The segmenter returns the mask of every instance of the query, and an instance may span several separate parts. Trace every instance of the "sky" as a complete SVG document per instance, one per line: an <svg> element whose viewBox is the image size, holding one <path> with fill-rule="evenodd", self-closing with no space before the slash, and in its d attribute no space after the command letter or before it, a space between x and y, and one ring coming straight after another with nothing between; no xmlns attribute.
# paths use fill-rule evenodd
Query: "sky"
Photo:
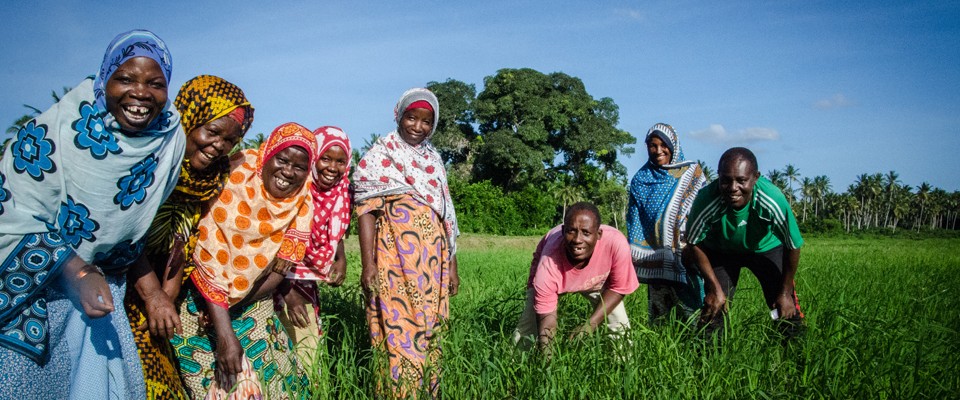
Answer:
<svg viewBox="0 0 960 400"><path fill-rule="evenodd" d="M952 193L960 188L960 2L729 1L725 2L658 1L424 1L412 2L348 1L7 1L0 10L0 122L5 128L28 110L24 103L44 110L52 104L51 91L74 86L97 71L107 45L116 34L139 27L153 31L167 43L174 61L170 99L185 81L199 74L215 74L241 86L257 111L248 136L269 131L291 120L312 128L330 124L343 128L357 149L373 134L384 134L394 128L393 106L406 89L455 78L483 90L483 80L504 68L531 68L544 73L561 72L580 78L593 98L609 97L620 107L619 127L637 137L636 153L620 158L631 177L647 160L642 138L650 127L661 121L676 127L686 158L702 160L714 169L722 151L742 145L756 152L762 173L792 165L805 177L828 175L834 191L844 192L859 174L897 172L902 183L916 187L924 181Z"/></svg>

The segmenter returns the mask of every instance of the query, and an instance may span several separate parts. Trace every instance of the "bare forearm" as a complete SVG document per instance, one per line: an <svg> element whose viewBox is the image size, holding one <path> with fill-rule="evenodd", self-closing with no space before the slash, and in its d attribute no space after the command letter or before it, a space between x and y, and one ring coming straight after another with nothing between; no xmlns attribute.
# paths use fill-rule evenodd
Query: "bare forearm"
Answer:
<svg viewBox="0 0 960 400"><path fill-rule="evenodd" d="M783 277L782 288L784 294L792 294L794 290L795 275L798 267L800 256L800 249L786 249L785 247L783 257Z"/></svg>
<svg viewBox="0 0 960 400"><path fill-rule="evenodd" d="M601 300L597 305L593 313L588 320L588 322L591 331L601 324L610 313L622 302L624 295L613 291L609 289L605 289L601 294Z"/></svg>
<svg viewBox="0 0 960 400"><path fill-rule="evenodd" d="M697 245L688 245L684 250L684 256L685 262L691 262L695 264L704 280L705 284L705 290L709 293L719 293L721 290L720 285L709 260L704 251Z"/></svg>
<svg viewBox="0 0 960 400"><path fill-rule="evenodd" d="M376 217L371 213L366 213L359 216L359 224L358 229L361 258L361 262L364 269L371 267L375 267L376 261Z"/></svg>
<svg viewBox="0 0 960 400"><path fill-rule="evenodd" d="M538 342L540 347L543 348L549 345L552 341L555 335L557 326L557 314L556 311L548 314L537 314L538 326Z"/></svg>
<svg viewBox="0 0 960 400"><path fill-rule="evenodd" d="M129 273L132 280L134 280L134 287L141 299L146 299L156 295L162 290L160 281L154 272L151 264L147 261L145 256L141 256L134 263Z"/></svg>

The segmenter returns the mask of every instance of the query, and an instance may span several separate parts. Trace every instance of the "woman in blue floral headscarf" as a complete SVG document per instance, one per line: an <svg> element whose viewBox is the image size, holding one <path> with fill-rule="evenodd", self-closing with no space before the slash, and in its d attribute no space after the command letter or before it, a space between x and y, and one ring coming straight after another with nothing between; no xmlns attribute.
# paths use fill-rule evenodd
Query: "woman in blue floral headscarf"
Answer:
<svg viewBox="0 0 960 400"><path fill-rule="evenodd" d="M158 208L175 187L185 145L179 115L167 98L173 60L163 41L149 31L136 30L120 34L110 43L96 79L86 79L45 112L21 127L0 163L0 368L5 374L0 383L0 398L144 398L144 383L129 324L124 312L113 312L122 299L126 284L125 270L143 251L143 238Z"/></svg>
<svg viewBox="0 0 960 400"><path fill-rule="evenodd" d="M686 161L676 133L672 126L659 122L649 130L645 138L648 160L634 176L628 189L629 197L627 216L627 228L633 260L640 282L648 285L649 321L654 322L674 311L679 319L686 319L701 307L704 294L702 279L697 273L682 264L680 254L684 241L686 219L697 193L706 183L702 169L696 161Z"/></svg>

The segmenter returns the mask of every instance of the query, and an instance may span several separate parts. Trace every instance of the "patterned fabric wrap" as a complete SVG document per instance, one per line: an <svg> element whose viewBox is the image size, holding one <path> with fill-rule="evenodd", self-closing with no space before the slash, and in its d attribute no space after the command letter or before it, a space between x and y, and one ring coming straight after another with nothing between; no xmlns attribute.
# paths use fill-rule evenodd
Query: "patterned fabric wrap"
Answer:
<svg viewBox="0 0 960 400"><path fill-rule="evenodd" d="M312 168L313 182L310 187L313 204L313 220L311 226L311 238L303 263L295 265L288 274L288 278L326 281L329 277L330 270L339 243L349 227L351 207L349 192L349 163L343 177L333 187L322 191L318 186L319 172L316 168ZM347 155L351 154L350 141L346 134L339 128L331 126L325 126L313 131L321 145L318 154L322 157L329 149L335 146L341 147Z"/></svg>
<svg viewBox="0 0 960 400"><path fill-rule="evenodd" d="M129 59L137 57L146 57L155 61L161 68L169 85L172 73L172 57L163 41L150 31L142 30L131 30L115 37L108 47L94 84L94 91L97 109L106 110L106 100L105 91L107 82L114 72ZM108 127L119 129L119 126L111 114L104 121ZM137 133L141 135L162 134L163 130L151 129Z"/></svg>
<svg viewBox="0 0 960 400"><path fill-rule="evenodd" d="M438 214L427 205L406 193L372 198L357 204L358 214L373 213L377 215L376 248L377 275L375 280L374 295L367 298L366 315L371 334L372 347L385 353L387 362L382 373L392 387L378 387L377 398L406 398L424 390L436 397L438 393L441 362L440 334L449 315L449 274L450 262L446 232Z"/></svg>
<svg viewBox="0 0 960 400"><path fill-rule="evenodd" d="M216 196L220 191L229 172L229 161L226 156L216 160L204 171L195 171L190 167L190 159L184 159L181 165L177 186L166 203L161 206L148 234L146 253L156 255L169 253L173 242L174 235L178 234L184 238L190 238L200 217L202 204ZM205 124L223 117L240 107L245 108L245 119L241 126L241 134L245 134L253 120L254 110L239 87L219 77L208 75L200 75L186 82L181 88L173 103L181 114L181 123L184 133L188 136L195 129ZM192 252L194 242L185 240L183 254L186 260Z"/></svg>
<svg viewBox="0 0 960 400"><path fill-rule="evenodd" d="M144 131L134 134L120 131L114 117L98 105L93 79L86 79L48 110L21 127L0 164L0 259L5 264L0 276L0 323L3 333L2 343L26 352L39 361L45 359L47 341L41 289L58 274L63 261L69 258L64 249L69 249L85 261L97 264L107 271L124 268L139 256L143 249L143 238L158 207L172 192L185 145L185 135L180 132L179 113L168 103L155 121ZM29 311L28 325L20 326L11 325L11 317ZM33 279L21 280L23 272L34 275ZM26 256L31 263L20 262ZM36 235L45 235L41 241Z"/></svg>
<svg viewBox="0 0 960 400"><path fill-rule="evenodd" d="M317 159L317 143L313 132L296 123L286 123L275 129L258 151L246 150L232 155L230 174L222 192L211 204L207 213L200 220L197 235L197 243L192 258L196 268L190 276L197 288L210 303L226 308L237 303L247 295L255 282L267 271L268 264L276 257L296 263L303 259L310 236L309 229L313 208L309 188L311 178L295 195L282 199L275 198L266 191L261 175L263 165L278 152L290 146L299 146L308 152L311 164Z"/></svg>
<svg viewBox="0 0 960 400"><path fill-rule="evenodd" d="M382 137L364 154L354 174L352 183L353 201L357 202L374 197L403 193L409 194L421 202L428 205L440 216L447 234L451 255L456 253L456 238L460 234L452 200L447 182L447 175L442 158L429 140L435 131L439 115L439 106L437 98L428 89L416 88L404 93L394 110L395 119L398 124L405 108L416 101L423 100L429 102L433 108L435 116L433 129L424 141L415 147L405 142L396 130Z"/></svg>
<svg viewBox="0 0 960 400"><path fill-rule="evenodd" d="M220 372L216 368L216 334L211 326L202 322L197 304L203 302L189 285L185 290L185 299L180 306L183 334L174 336L171 341L178 359L179 371L192 399L229 399L246 400L267 398L271 399L310 398L308 382L303 367L297 360L293 342L273 310L272 300L268 298L230 312L231 325L243 349L242 359L243 369L241 373L228 378L231 387L219 387L216 377Z"/></svg>
<svg viewBox="0 0 960 400"><path fill-rule="evenodd" d="M680 264L679 254L682 249L686 218L696 194L706 183L702 170L696 161L685 161L676 131L669 125L660 123L653 126L648 132L645 141L653 136L670 139L668 145L673 149L670 164L659 167L649 161L634 175L629 188L629 201L627 213L627 229L634 263L638 266L645 261L662 261L662 268L637 268L640 281L646 283L652 280L662 280L686 283L688 279L686 271Z"/></svg>

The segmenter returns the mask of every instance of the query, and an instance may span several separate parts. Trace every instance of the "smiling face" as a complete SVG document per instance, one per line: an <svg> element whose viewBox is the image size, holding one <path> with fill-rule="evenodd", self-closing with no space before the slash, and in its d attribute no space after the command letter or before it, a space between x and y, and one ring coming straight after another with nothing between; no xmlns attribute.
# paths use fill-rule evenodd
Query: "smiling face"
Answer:
<svg viewBox="0 0 960 400"><path fill-rule="evenodd" d="M399 133L404 141L409 144L415 146L423 142L432 131L434 120L434 115L433 111L422 108L415 108L404 111L398 125Z"/></svg>
<svg viewBox="0 0 960 400"><path fill-rule="evenodd" d="M342 147L338 146L331 146L327 151L320 156L315 165L318 175L316 183L320 190L324 191L330 189L341 180L345 173L349 162L349 157Z"/></svg>
<svg viewBox="0 0 960 400"><path fill-rule="evenodd" d="M671 160L672 154L668 146L657 136L651 135L649 139L646 142L649 160L653 164L659 167L669 164Z"/></svg>
<svg viewBox="0 0 960 400"><path fill-rule="evenodd" d="M134 57L125 62L110 76L105 86L105 101L107 109L116 119L123 130L129 132L139 132L147 128L160 114L166 104L168 95L167 82L161 67L152 59L145 57Z"/></svg>
<svg viewBox="0 0 960 400"><path fill-rule="evenodd" d="M588 210L578 210L567 217L565 222L561 229L563 230L563 244L567 258L571 265L576 268L584 268L589 262L597 242L600 238L602 233L599 222L593 213Z"/></svg>
<svg viewBox="0 0 960 400"><path fill-rule="evenodd" d="M724 203L736 209L742 209L752 198L755 185L759 177L759 171L747 160L743 158L735 158L721 164L718 173L719 188L721 193L721 198Z"/></svg>
<svg viewBox="0 0 960 400"><path fill-rule="evenodd" d="M235 120L228 116L224 116L195 128L188 134L185 152L185 159L189 160L191 169L198 171L203 171L213 163L217 158L226 156L233 147L241 140L243 135L241 125Z"/></svg>
<svg viewBox="0 0 960 400"><path fill-rule="evenodd" d="M290 146L278 152L265 163L262 169L261 175L266 191L275 198L287 198L298 192L305 182L309 172L310 157L306 150L298 146Z"/></svg>

